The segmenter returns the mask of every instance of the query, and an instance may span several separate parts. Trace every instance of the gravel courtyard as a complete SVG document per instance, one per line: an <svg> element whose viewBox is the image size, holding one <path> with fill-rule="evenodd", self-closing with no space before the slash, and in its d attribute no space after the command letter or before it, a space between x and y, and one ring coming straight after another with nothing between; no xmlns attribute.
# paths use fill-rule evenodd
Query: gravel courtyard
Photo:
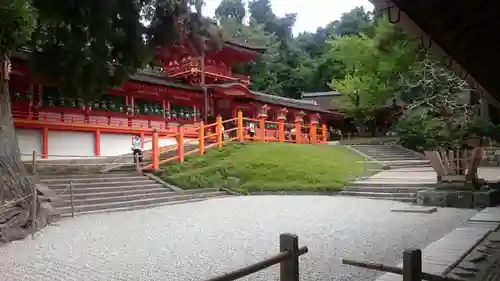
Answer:
<svg viewBox="0 0 500 281"><path fill-rule="evenodd" d="M28 239L0 247L0 281L100 281L157 280L174 281L202 280L262 259L278 252L278 237L280 232L290 232L298 235L300 244L309 246L309 253L301 257L301 280L341 280L372 280L381 273L341 265L341 257L347 257L393 264L399 260L404 247L422 247L436 240L463 223L477 212L473 210L442 209L433 214L390 213L391 208L406 205L402 203L376 200L322 196L242 196L128 212L97 214L63 220L39 233L35 240ZM277 280L277 266L242 280Z"/></svg>

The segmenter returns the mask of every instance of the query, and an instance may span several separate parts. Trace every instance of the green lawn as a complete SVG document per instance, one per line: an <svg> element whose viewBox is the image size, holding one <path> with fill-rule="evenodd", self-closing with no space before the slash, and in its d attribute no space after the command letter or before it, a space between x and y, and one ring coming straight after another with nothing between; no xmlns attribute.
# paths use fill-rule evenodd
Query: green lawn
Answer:
<svg viewBox="0 0 500 281"><path fill-rule="evenodd" d="M184 164L173 163L162 166L165 171L160 176L166 181L185 189L203 188L225 186L239 192L248 192L260 190L338 190L355 177L364 173L363 163L355 163L364 160L361 156L346 148L339 146L315 145L303 145L276 143L256 143L233 143L220 150L211 148L206 155L186 157Z"/></svg>

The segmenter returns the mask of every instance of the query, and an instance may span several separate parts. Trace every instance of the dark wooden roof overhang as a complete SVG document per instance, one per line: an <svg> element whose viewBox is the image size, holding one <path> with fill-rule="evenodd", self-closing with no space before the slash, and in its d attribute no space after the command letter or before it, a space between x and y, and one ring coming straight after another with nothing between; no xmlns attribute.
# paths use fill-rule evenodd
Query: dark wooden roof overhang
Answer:
<svg viewBox="0 0 500 281"><path fill-rule="evenodd" d="M407 31L409 35L419 41L421 45L441 60L445 65L453 70L464 79L490 102L499 106L500 94L500 80L497 75L500 64L500 41L495 38L496 33L500 28L500 1L482 0L471 1L457 0L453 1L435 0L371 0L378 11L388 12L390 21L397 24Z"/></svg>

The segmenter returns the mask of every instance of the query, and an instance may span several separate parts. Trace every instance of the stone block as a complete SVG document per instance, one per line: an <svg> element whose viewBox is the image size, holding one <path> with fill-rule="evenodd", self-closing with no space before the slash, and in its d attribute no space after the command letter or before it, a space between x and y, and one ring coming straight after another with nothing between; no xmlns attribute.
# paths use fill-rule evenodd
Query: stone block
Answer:
<svg viewBox="0 0 500 281"><path fill-rule="evenodd" d="M494 155L500 156L500 149L496 149L495 151L494 149Z"/></svg>
<svg viewBox="0 0 500 281"><path fill-rule="evenodd" d="M500 201L500 191L492 189L490 190L472 191L472 189L468 190L460 189L462 190L455 190L451 189L449 190L430 188L431 189L422 190L417 192L417 204L425 206L447 207L464 208L483 208L497 205Z"/></svg>

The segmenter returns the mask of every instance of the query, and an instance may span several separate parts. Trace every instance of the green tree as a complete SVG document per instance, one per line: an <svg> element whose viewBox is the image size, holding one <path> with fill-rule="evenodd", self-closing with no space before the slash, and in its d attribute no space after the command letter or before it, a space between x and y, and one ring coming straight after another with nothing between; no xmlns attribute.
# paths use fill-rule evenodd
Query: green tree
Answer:
<svg viewBox="0 0 500 281"><path fill-rule="evenodd" d="M156 47L167 47L187 35L195 45L195 49L200 52L206 48L204 37L218 38L217 28L199 16L202 4L202 0L133 0L111 1L85 0L80 1L46 0L0 0L0 30L2 67L8 59L9 53L28 42L31 48L30 62L37 74L60 86L65 95L79 97L85 100L93 100L106 90L120 84L139 68L151 60ZM0 177L1 202L24 197L31 193L33 184L28 178L28 174L21 161L13 124L7 82L2 72L0 92ZM29 201L22 201L9 209L8 215L1 220L2 226L0 239L7 240L21 238L27 234L23 230L31 223L24 214L31 210ZM198 12L191 13L193 5Z"/></svg>
<svg viewBox="0 0 500 281"><path fill-rule="evenodd" d="M243 20L246 15L246 9L244 4L242 0L222 0L217 8L216 7L215 13L216 19L220 20L232 20L241 26L243 24Z"/></svg>
<svg viewBox="0 0 500 281"><path fill-rule="evenodd" d="M387 106L392 97L401 91L401 78L410 74L410 69L421 60L418 47L404 36L400 36L399 30L384 18L377 21L374 27L372 36L362 33L358 35L343 36L331 41L332 49L330 54L331 58L341 62L345 68L346 74L343 78L332 79L331 87L344 94L340 104L341 109L347 114L354 119L358 127L363 127L365 122L372 119L377 109Z"/></svg>

